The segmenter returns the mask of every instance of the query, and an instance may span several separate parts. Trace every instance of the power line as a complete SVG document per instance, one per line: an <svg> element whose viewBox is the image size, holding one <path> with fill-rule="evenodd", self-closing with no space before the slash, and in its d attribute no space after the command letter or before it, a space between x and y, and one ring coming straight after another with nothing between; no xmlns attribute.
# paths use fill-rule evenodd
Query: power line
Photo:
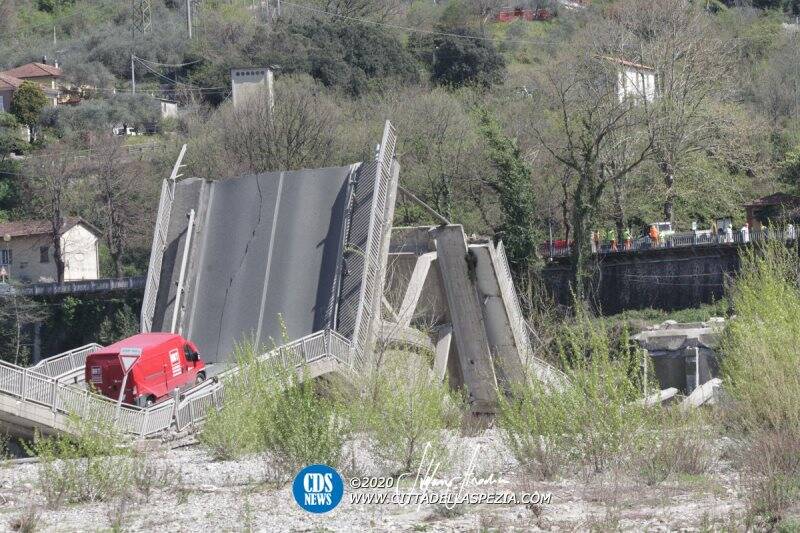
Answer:
<svg viewBox="0 0 800 533"><path fill-rule="evenodd" d="M227 87L201 87L191 84L179 81L168 77L162 74L151 67L141 60L141 59L134 55L133 59L137 61L149 71L154 74L176 85L184 85L190 88L194 88L196 90L227 90Z"/></svg>
<svg viewBox="0 0 800 533"><path fill-rule="evenodd" d="M283 1L282 5L290 6L295 8L355 22L406 31L426 34L481 41L533 44L539 44L554 45L563 44L565 41L542 41L511 39L465 35L447 32L408 27L388 23L373 21L361 18L338 14L314 7Z"/></svg>
<svg viewBox="0 0 800 533"><path fill-rule="evenodd" d="M145 58L136 57L140 62L144 62L153 65L174 68L178 68L198 63L204 60L206 58L202 58L194 61L178 64L170 64L162 63L144 59Z"/></svg>

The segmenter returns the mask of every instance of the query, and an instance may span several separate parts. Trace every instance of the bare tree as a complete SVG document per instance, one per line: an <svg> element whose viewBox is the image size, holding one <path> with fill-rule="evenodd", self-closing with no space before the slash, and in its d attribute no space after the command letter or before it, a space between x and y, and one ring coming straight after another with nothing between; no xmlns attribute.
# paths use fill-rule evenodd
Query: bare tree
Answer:
<svg viewBox="0 0 800 533"><path fill-rule="evenodd" d="M277 83L274 112L270 108L266 91L248 98L237 107L230 104L223 106L212 119L213 123L206 136L198 140L201 146L190 151L195 172L202 175L229 177L249 172L260 172L329 166L336 146L339 109L321 86L305 80L285 79Z"/></svg>
<svg viewBox="0 0 800 533"><path fill-rule="evenodd" d="M42 305L29 298L21 295L17 290L6 294L0 294L0 353L5 355L4 359L16 365L25 365L29 363L31 338L28 332L31 327L45 318L45 311Z"/></svg>
<svg viewBox="0 0 800 533"><path fill-rule="evenodd" d="M73 203L73 194L79 173L79 166L66 143L58 142L43 150L37 158L29 160L25 168L26 183L33 212L36 216L46 219L49 223L50 229L49 236L53 246L53 257L56 268L58 282L64 282L65 263L64 258L65 251L62 245L62 236L65 229L65 220Z"/></svg>
<svg viewBox="0 0 800 533"><path fill-rule="evenodd" d="M116 136L106 136L97 143L95 157L87 169L94 174L95 206L95 218L99 222L114 268L115 275L118 279L124 275L123 260L130 243L131 237L141 229L142 201L142 193L146 184L142 178L141 165L136 161L131 161L123 147L124 138Z"/></svg>
<svg viewBox="0 0 800 533"><path fill-rule="evenodd" d="M657 98L644 102L651 107L648 117L654 140L653 155L665 185L664 220L673 221L675 200L679 195L677 181L684 167L696 153L703 151L713 152L717 146L731 140L723 134L722 122L726 119L722 103L732 97L735 71L735 46L724 38L709 13L696 3L679 0L664 0L656 3L645 0L629 0L621 5L614 13L613 21L631 33L633 41L628 47L630 58L655 69L657 84Z"/></svg>
<svg viewBox="0 0 800 533"><path fill-rule="evenodd" d="M646 108L638 97L620 98L617 87L618 63L606 59L620 57L628 42L627 35L601 22L591 26L571 43L568 50L559 55L543 72L540 99L548 120L534 125L539 142L564 168L564 176L574 178L572 201L572 227L574 238L572 253L575 281L573 288L578 298L585 299L589 296L591 241L591 233L597 218L600 202L608 186L625 176L647 159L653 149L653 138L647 127Z"/></svg>

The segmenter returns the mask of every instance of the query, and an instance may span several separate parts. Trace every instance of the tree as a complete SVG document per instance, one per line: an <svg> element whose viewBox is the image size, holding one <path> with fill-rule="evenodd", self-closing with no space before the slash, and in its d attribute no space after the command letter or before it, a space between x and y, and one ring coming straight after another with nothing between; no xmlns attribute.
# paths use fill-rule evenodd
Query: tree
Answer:
<svg viewBox="0 0 800 533"><path fill-rule="evenodd" d="M658 89L656 99L643 101L651 107L648 118L654 141L653 156L664 182L665 194L663 213L665 220L675 221L674 205L679 196L680 176L695 154L703 152L714 152L720 144L731 142L724 127L727 117L722 102L733 97L735 63L732 51L736 48L724 38L709 14L701 6L681 0L665 0L655 3L645 0L630 0L621 5L615 13L614 22L630 33L633 41L626 47L634 57L628 57L655 69Z"/></svg>
<svg viewBox="0 0 800 533"><path fill-rule="evenodd" d="M481 115L481 132L488 143L488 156L498 173L494 186L500 198L500 203L504 216L502 228L504 243L509 253L509 261L523 276L526 282L530 281L532 265L536 256L537 238L534 222L535 208L531 192L531 170L522 159L521 152L516 143L502 132L498 123L489 113L484 111Z"/></svg>
<svg viewBox="0 0 800 533"><path fill-rule="evenodd" d="M0 293L0 354L3 354L3 359L16 365L25 366L30 362L30 347L32 343L30 336L30 327L44 319L45 312L41 304L21 294L16 290Z"/></svg>
<svg viewBox="0 0 800 533"><path fill-rule="evenodd" d="M25 81L20 86L13 96L11 103L10 110L20 123L30 127L32 141L36 139L37 128L41 111L47 104L47 98L42 89L38 84L29 81Z"/></svg>
<svg viewBox="0 0 800 533"><path fill-rule="evenodd" d="M431 40L432 74L432 79L439 84L453 86L475 85L487 88L502 81L505 71L505 60L490 41L483 40L472 30L463 27L449 30L449 34L437 35Z"/></svg>
<svg viewBox="0 0 800 533"><path fill-rule="evenodd" d="M26 166L25 177L31 209L34 215L46 219L50 225L49 236L53 246L53 256L59 283L64 281L65 262L64 257L65 251L62 245L62 237L65 227L65 220L74 201L73 195L79 172L79 167L67 144L60 142L47 148L36 158L29 161Z"/></svg>
<svg viewBox="0 0 800 533"><path fill-rule="evenodd" d="M574 240L572 251L572 262L574 270L574 290L577 298L586 299L589 295L591 276L589 265L591 253L591 234L597 221L600 203L608 186L631 172L650 156L653 145L652 134L647 130L646 109L637 98L620 100L616 85L618 66L604 57L618 57L625 41L624 36L615 32L601 22L592 25L580 35L543 70L541 84L540 103L546 118L542 123L533 124L540 143L574 180L573 188L572 225Z"/></svg>
<svg viewBox="0 0 800 533"><path fill-rule="evenodd" d="M115 277L120 278L124 276L124 259L133 236L141 230L142 220L141 207L142 203L142 194L146 186L145 181L141 179L140 164L134 161L125 161L124 140L117 136L108 136L99 140L95 157L88 170L93 174L95 213L95 218L99 223L113 265Z"/></svg>
<svg viewBox="0 0 800 533"><path fill-rule="evenodd" d="M336 132L340 111L322 87L308 80L284 78L276 86L275 95L276 105L273 113L270 109L268 97L265 91L246 100L236 107L229 103L219 109L212 118L212 128L204 128L206 134L195 141L202 147L189 151L192 163L206 175L226 177L277 170L289 170L330 165L337 139Z"/></svg>

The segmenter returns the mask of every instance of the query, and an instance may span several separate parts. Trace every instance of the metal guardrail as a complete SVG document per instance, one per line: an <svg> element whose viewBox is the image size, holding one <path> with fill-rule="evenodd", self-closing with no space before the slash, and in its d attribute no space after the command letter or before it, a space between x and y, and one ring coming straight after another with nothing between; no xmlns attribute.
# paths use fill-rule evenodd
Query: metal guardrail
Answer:
<svg viewBox="0 0 800 533"><path fill-rule="evenodd" d="M60 383L57 378L44 375L32 369L20 367L0 360L0 392L19 399L25 405L46 407L55 414L65 416L73 414L85 419L94 420L116 421L116 426L124 432L144 437L150 436L168 429L172 423L174 408L174 400L170 399L145 410L133 406L123 405L117 418L116 402L83 389Z"/></svg>
<svg viewBox="0 0 800 533"><path fill-rule="evenodd" d="M364 252L364 267L361 293L358 305L353 335L354 364L362 366L364 362L364 352L369 342L370 325L372 324L376 289L383 290L377 286L381 266L380 259L385 228L384 220L391 176L391 169L397 141L397 136L394 127L387 120L377 159L377 175L375 181L370 215L367 246Z"/></svg>
<svg viewBox="0 0 800 533"><path fill-rule="evenodd" d="M114 291L120 291L142 289L145 285L145 277L127 277L125 278L113 278L89 280L82 280L70 281L59 283L36 283L24 285L14 289L24 295L29 296L45 296L65 294L81 294Z"/></svg>
<svg viewBox="0 0 800 533"><path fill-rule="evenodd" d="M103 347L96 343L92 343L68 351L43 360L28 369L48 377L55 378L74 372L84 367L87 356Z"/></svg>
<svg viewBox="0 0 800 533"><path fill-rule="evenodd" d="M141 332L147 332L151 330L153 317L159 288L163 255L167 245L167 235L174 196L174 186L167 179L163 183L155 226L150 258L141 313Z"/></svg>
<svg viewBox="0 0 800 533"><path fill-rule="evenodd" d="M269 351L259 356L257 360L267 363L276 373L289 369L295 369L330 356L347 368L352 368L353 360L353 352L351 342L336 331L325 329ZM224 398L224 382L238 375L241 369L235 367L220 374L215 381L210 381L188 394L178 406L175 413L176 429L180 431L204 421L211 409L220 409Z"/></svg>
<svg viewBox="0 0 800 533"><path fill-rule="evenodd" d="M593 253L600 254L609 254L686 247L701 246L741 245L772 240L791 242L797 239L797 230L787 230L755 230L744 233L740 231L736 231L729 235L710 235L706 233L683 233L670 235L653 242L649 237L641 237L629 242L613 243L607 242L593 243ZM571 246L552 247L548 243L543 246L544 255L551 258L564 257L571 255L572 250Z"/></svg>

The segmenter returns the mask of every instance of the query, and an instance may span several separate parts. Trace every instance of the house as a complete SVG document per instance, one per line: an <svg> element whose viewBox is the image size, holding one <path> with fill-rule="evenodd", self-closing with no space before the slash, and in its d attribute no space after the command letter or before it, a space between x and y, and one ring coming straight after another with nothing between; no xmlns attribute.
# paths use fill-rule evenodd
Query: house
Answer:
<svg viewBox="0 0 800 533"><path fill-rule="evenodd" d="M62 76L62 70L56 65L49 65L45 63L29 63L15 68L0 72L0 76L4 79L7 85L15 85L14 89L8 97L8 101L5 105L10 105L10 98L22 82L29 81L36 83L43 89L51 105L54 106L58 105L58 100L60 92L59 86ZM0 92L3 92L2 84L0 84Z"/></svg>
<svg viewBox="0 0 800 533"><path fill-rule="evenodd" d="M5 112L10 112L11 100L16 91L23 82L23 80L0 73L0 111Z"/></svg>
<svg viewBox="0 0 800 533"><path fill-rule="evenodd" d="M657 97L656 86L656 73L654 68L619 58L611 57L602 58L613 63L617 66L617 74L616 78L617 92L620 102L630 99L637 99L644 100L648 102L652 101Z"/></svg>
<svg viewBox="0 0 800 533"><path fill-rule="evenodd" d="M800 217L800 197L784 193L775 193L755 200L744 205L746 211L747 221L751 231L760 231L763 227L773 223L781 224L788 222L796 222Z"/></svg>
<svg viewBox="0 0 800 533"><path fill-rule="evenodd" d="M26 283L35 282L51 282L57 279L56 266L53 257L53 248L50 222L41 220L27 220L4 223L0 223L0 265L12 280ZM99 231L79 217L70 217L65 220L60 240L63 257L65 264L64 280L69 281L99 278L99 239L101 235Z"/></svg>

